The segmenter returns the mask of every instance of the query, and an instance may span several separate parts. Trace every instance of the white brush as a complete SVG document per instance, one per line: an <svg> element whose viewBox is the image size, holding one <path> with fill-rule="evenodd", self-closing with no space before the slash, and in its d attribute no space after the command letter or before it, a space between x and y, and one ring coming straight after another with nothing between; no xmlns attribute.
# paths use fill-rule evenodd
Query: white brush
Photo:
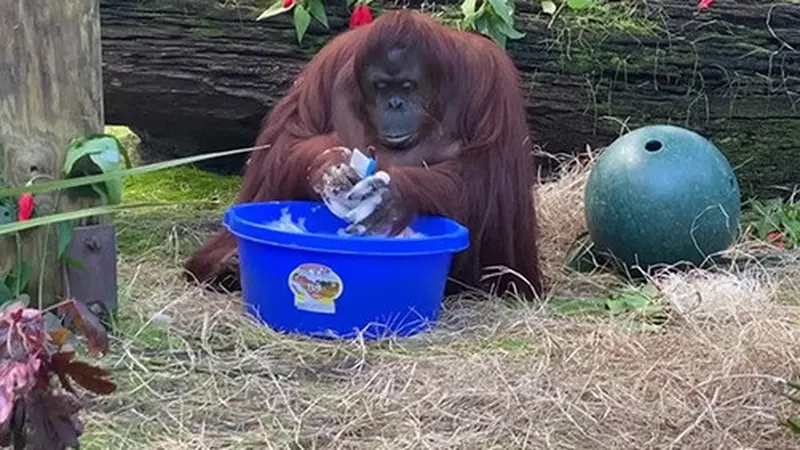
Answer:
<svg viewBox="0 0 800 450"><path fill-rule="evenodd" d="M376 169L376 162L373 158L369 158L357 149L353 149L349 164L359 176L362 179L366 178L374 173Z"/></svg>

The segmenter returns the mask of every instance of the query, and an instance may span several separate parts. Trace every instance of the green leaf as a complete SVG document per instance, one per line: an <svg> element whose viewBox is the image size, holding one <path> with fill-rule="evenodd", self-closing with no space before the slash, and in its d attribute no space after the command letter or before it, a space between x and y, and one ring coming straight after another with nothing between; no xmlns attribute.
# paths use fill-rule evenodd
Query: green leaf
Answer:
<svg viewBox="0 0 800 450"><path fill-rule="evenodd" d="M92 185L91 187L93 191L97 196L101 198L101 204L111 204L108 191L105 185Z"/></svg>
<svg viewBox="0 0 800 450"><path fill-rule="evenodd" d="M552 15L556 13L557 7L555 3L551 1L547 0L543 1L542 1L541 5L542 9L545 14Z"/></svg>
<svg viewBox="0 0 800 450"><path fill-rule="evenodd" d="M795 390L800 390L800 380L787 380L786 383L787 386Z"/></svg>
<svg viewBox="0 0 800 450"><path fill-rule="evenodd" d="M0 304L3 308L8 305L8 303L12 302L16 297L10 288L4 283L0 283Z"/></svg>
<svg viewBox="0 0 800 450"><path fill-rule="evenodd" d="M792 432L796 434L800 434L800 421L799 421L795 419L786 419L784 422L785 426L787 426Z"/></svg>
<svg viewBox="0 0 800 450"><path fill-rule="evenodd" d="M84 271L86 271L86 268L81 261L66 254L61 257L61 261L68 266Z"/></svg>
<svg viewBox="0 0 800 450"><path fill-rule="evenodd" d="M485 13L480 12L474 13L466 17L460 21L460 26L462 30L472 30L476 29L476 21Z"/></svg>
<svg viewBox="0 0 800 450"><path fill-rule="evenodd" d="M4 311L8 308L13 305L18 305L24 308L30 308L30 298L28 294L23 293L16 297L11 299L4 302L0 301L0 311Z"/></svg>
<svg viewBox="0 0 800 450"><path fill-rule="evenodd" d="M649 303L649 299L646 295L642 293L633 292L620 295L617 299L611 301L619 303L622 308L629 310L638 310L646 308Z"/></svg>
<svg viewBox="0 0 800 450"><path fill-rule="evenodd" d="M62 221L57 223L57 240L58 238L57 247L57 258L62 258L72 238L72 233L74 226L74 222L70 221Z"/></svg>
<svg viewBox="0 0 800 450"><path fill-rule="evenodd" d="M0 225L5 225L3 224L11 223L15 221L14 212L12 209L4 205L0 205Z"/></svg>
<svg viewBox="0 0 800 450"><path fill-rule="evenodd" d="M551 302L552 313L557 316L566 317L593 315L606 315L607 312L605 299L587 299L583 300L565 299L553 299Z"/></svg>
<svg viewBox="0 0 800 450"><path fill-rule="evenodd" d="M102 151L92 152L90 156L93 162L105 173L120 170L120 159L121 153L119 142L114 139L117 145L113 147L105 147ZM105 183L110 197L108 201L112 204L117 204L121 202L122 198L122 182L121 177L113 180L110 180ZM86 146L92 146L96 141L88 141Z"/></svg>
<svg viewBox="0 0 800 450"><path fill-rule="evenodd" d="M617 315L628 310L628 306L624 299L607 299L605 303L607 308L611 315Z"/></svg>
<svg viewBox="0 0 800 450"><path fill-rule="evenodd" d="M25 291L32 275L32 268L30 264L24 261L20 261L6 277L5 282L7 286L11 291L15 297L19 295Z"/></svg>
<svg viewBox="0 0 800 450"><path fill-rule="evenodd" d="M489 35L496 44L501 48L505 49L507 42L507 36L499 30L496 26L490 25L486 30Z"/></svg>
<svg viewBox="0 0 800 450"><path fill-rule="evenodd" d="M587 7L591 4L591 0L567 0L567 6L571 9L575 10L582 9Z"/></svg>
<svg viewBox="0 0 800 450"><path fill-rule="evenodd" d="M85 156L94 153L101 153L106 151L110 151L118 154L120 150L121 145L115 136L106 134L95 134L82 138L71 139L62 171L65 175L69 175L74 169L76 162Z"/></svg>
<svg viewBox="0 0 800 450"><path fill-rule="evenodd" d="M283 0L276 0L269 8L261 13L256 19L257 21L276 16L289 10L296 5L294 2L288 7L283 7Z"/></svg>
<svg viewBox="0 0 800 450"><path fill-rule="evenodd" d="M329 28L329 26L327 18L326 13L322 0L309 0L307 4L308 4L309 11L312 17L321 23L325 28Z"/></svg>
<svg viewBox="0 0 800 450"><path fill-rule="evenodd" d="M108 173L120 170L121 143L113 136L104 134L90 136L84 139L76 139L71 142L62 171L68 179L86 175L94 175L100 173ZM98 184L92 186L93 190L101 197L106 204L117 204L121 202L122 192L122 183L121 178L105 180L104 185Z"/></svg>
<svg viewBox="0 0 800 450"><path fill-rule="evenodd" d="M76 138L71 140L62 169L62 171L65 175L69 175L75 168L76 162L85 156L94 153L101 153L106 151L110 151L119 154L121 145L115 136L106 134L94 134L83 138Z"/></svg>
<svg viewBox="0 0 800 450"><path fill-rule="evenodd" d="M465 0L461 5L461 11L465 18L468 18L475 14L476 0Z"/></svg>
<svg viewBox="0 0 800 450"><path fill-rule="evenodd" d="M515 29L504 22L494 22L497 26L499 32L503 33L506 37L513 40L520 39L525 36L525 34Z"/></svg>
<svg viewBox="0 0 800 450"><path fill-rule="evenodd" d="M119 149L120 153L120 154L123 158L125 164L125 168L129 168L133 167L128 151L124 146L120 145Z"/></svg>
<svg viewBox="0 0 800 450"><path fill-rule="evenodd" d="M783 394L783 396L792 402L798 404L800 404L800 398L797 397L792 395L787 394Z"/></svg>
<svg viewBox="0 0 800 450"><path fill-rule="evenodd" d="M489 0L493 10L502 20L506 24L513 27L513 2L509 0Z"/></svg>
<svg viewBox="0 0 800 450"><path fill-rule="evenodd" d="M156 207L210 203L211 201L184 202L153 202L122 205L105 205L73 211L48 215L31 219L27 221L17 222L0 226L0 236L18 232L23 230L56 223L67 220L75 220L102 215L107 215L126 210L148 207Z"/></svg>
<svg viewBox="0 0 800 450"><path fill-rule="evenodd" d="M476 19L475 26L479 31L489 37L501 48L505 48L506 40L506 36L497 28L496 23L500 21L496 19L492 19L487 15L482 15Z"/></svg>
<svg viewBox="0 0 800 450"><path fill-rule="evenodd" d="M25 293L21 293L16 297L15 302L19 303L25 308L29 308L30 306L30 300L31 300L29 295Z"/></svg>
<svg viewBox="0 0 800 450"><path fill-rule="evenodd" d="M191 156L118 171L113 173L107 173L48 182L36 183L29 186L24 186L0 189L0 198L7 197L16 197L24 192L37 193L68 189L79 186L86 186L105 181L127 176L156 171L200 161L242 153L254 151L253 147L224 151ZM269 147L263 147L260 149L266 149Z"/></svg>
<svg viewBox="0 0 800 450"><path fill-rule="evenodd" d="M298 43L302 43L302 40L310 24L311 17L308 11L301 5L297 5L294 10L294 24L297 36Z"/></svg>

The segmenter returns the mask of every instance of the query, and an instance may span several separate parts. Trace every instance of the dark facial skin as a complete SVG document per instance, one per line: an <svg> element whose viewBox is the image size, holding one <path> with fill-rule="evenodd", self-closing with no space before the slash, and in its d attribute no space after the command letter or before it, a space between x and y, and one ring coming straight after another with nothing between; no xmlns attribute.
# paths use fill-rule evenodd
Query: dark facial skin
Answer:
<svg viewBox="0 0 800 450"><path fill-rule="evenodd" d="M421 65L413 56L411 51L403 49L392 49L371 62L362 73L361 87L371 120L382 143L389 148L397 150L406 149L414 145L423 133L424 118L427 117L423 100L430 88L424 75Z"/></svg>

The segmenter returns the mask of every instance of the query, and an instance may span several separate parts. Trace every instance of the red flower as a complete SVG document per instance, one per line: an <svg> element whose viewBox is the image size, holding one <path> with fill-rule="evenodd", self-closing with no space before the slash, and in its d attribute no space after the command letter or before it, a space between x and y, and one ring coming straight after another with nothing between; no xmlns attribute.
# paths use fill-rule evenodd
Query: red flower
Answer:
<svg viewBox="0 0 800 450"><path fill-rule="evenodd" d="M288 8L292 6L294 2L294 0L284 0L283 2L283 6L284 8Z"/></svg>
<svg viewBox="0 0 800 450"><path fill-rule="evenodd" d="M32 194L28 193L23 193L18 200L18 221L25 221L30 219L33 213L34 207L34 202Z"/></svg>
<svg viewBox="0 0 800 450"><path fill-rule="evenodd" d="M778 231L774 231L767 234L767 240L777 247L780 248L784 248L784 244L782 241L783 236L781 232Z"/></svg>
<svg viewBox="0 0 800 450"><path fill-rule="evenodd" d="M698 4L698 8L701 9L706 9L710 7L714 0L700 0Z"/></svg>
<svg viewBox="0 0 800 450"><path fill-rule="evenodd" d="M371 12L367 5L362 4L355 7L350 18L349 24L350 28L355 28L355 27L371 23L373 20Z"/></svg>

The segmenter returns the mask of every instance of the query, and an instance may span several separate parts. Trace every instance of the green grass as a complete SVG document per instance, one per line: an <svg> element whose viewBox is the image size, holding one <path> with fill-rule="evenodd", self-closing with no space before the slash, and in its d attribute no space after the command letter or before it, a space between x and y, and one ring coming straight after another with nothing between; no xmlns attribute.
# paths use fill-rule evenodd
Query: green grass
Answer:
<svg viewBox="0 0 800 450"><path fill-rule="evenodd" d="M608 1L595 2L587 8L576 10L565 8L560 14L562 21L561 25L574 31L581 31L593 34L600 34L609 32L626 33L638 36L646 36L654 34L660 30L662 24L661 20L649 17L644 11L643 2L636 0L624 0L626 1L606 2Z"/></svg>
<svg viewBox="0 0 800 450"><path fill-rule="evenodd" d="M209 231L219 224L223 210L236 201L242 177L220 175L200 170L191 166L181 166L170 169L131 176L124 180L123 203L156 202L167 202L173 204L167 207L132 210L116 215L114 221L118 229L118 250L121 256L139 256L152 251L162 252L170 248L165 243L174 242L176 237L184 237L188 234L195 234L198 229ZM133 161L137 161L139 140L126 126L108 126L106 132L117 137L131 156ZM200 244L201 239L188 239L189 245L180 247L179 254L184 255Z"/></svg>
<svg viewBox="0 0 800 450"><path fill-rule="evenodd" d="M124 255L140 255L151 250L164 250L167 242L174 241L173 237L194 234L197 230L210 231L215 224L219 225L224 209L235 202L240 182L239 176L222 176L206 172L190 167L179 167L163 171L148 173L128 178L125 183L123 197L124 203L151 202L169 202L174 206L136 210L118 214L115 220L118 230L119 252ZM199 240L195 245L183 248L181 254L185 254L200 244Z"/></svg>
<svg viewBox="0 0 800 450"><path fill-rule="evenodd" d="M238 192L241 180L240 176L225 176L203 171L191 166L182 166L174 168L127 177L124 181L124 192L123 197L125 203L160 201L169 202L210 201L224 203L230 203L234 201ZM130 155L133 161L139 161L138 154L139 139L126 126L107 126L105 132L115 136L122 144Z"/></svg>
<svg viewBox="0 0 800 450"><path fill-rule="evenodd" d="M115 334L129 342L135 342L136 346L142 349L155 350L164 350L181 348L182 341L169 334L166 328L146 317L132 314L120 314L113 321L113 329Z"/></svg>
<svg viewBox="0 0 800 450"><path fill-rule="evenodd" d="M224 449L328 447L380 442L392 447L422 447L453 433L454 419L460 427L457 438L463 448L513 448L520 431L538 441L526 444L540 449L553 434L571 446L585 441L587 432L574 430L573 411L588 411L595 417L607 417L627 430L622 444L635 449L652 442L652 416L675 423L696 416L695 385L672 382L671 373L683 373L690 379L721 379L719 406L724 404L727 423L776 418L775 398L762 396L756 384L737 387L746 380L727 377L733 367L746 372L781 373L797 335L790 326L775 326L775 319L759 315L746 337L732 321L701 329L674 321L652 324L666 312L660 295L647 287L622 288L601 277L591 281L592 288L604 285L604 294L585 298L586 284L576 277L544 308L467 299L443 310L441 330L415 339L358 345L282 336L245 318L235 297L219 295L186 286L173 259L198 244L198 227L218 228L221 211L236 198L239 177L224 177L185 167L126 179L124 202L173 201L177 206L116 215L120 247L120 306L109 356L102 359L120 389L112 396L100 398L81 413L87 427L80 446L86 449L215 448ZM684 447L702 446L702 441L730 439L746 444L763 440L762 423L753 426L725 429L687 435ZM590 419L585 427L599 447L621 443L618 432ZM689 399L654 410L651 398ZM668 446L685 427L679 426L658 437ZM173 319L169 325L151 319L162 310ZM703 347L709 342L727 342L725 347L709 352ZM791 448L774 435L769 444L776 448ZM214 200L202 208L180 202ZM525 433L531 422L546 427ZM420 416L434 428L419 429ZM491 431L486 425L508 423ZM584 298L582 305L575 305L574 297Z"/></svg>
<svg viewBox="0 0 800 450"><path fill-rule="evenodd" d="M208 201L218 203L229 204L235 201L242 177L236 176L224 176L202 171L194 167L182 166L162 171L151 172L133 176L126 179L124 185L124 199L125 203L146 202L171 202Z"/></svg>

